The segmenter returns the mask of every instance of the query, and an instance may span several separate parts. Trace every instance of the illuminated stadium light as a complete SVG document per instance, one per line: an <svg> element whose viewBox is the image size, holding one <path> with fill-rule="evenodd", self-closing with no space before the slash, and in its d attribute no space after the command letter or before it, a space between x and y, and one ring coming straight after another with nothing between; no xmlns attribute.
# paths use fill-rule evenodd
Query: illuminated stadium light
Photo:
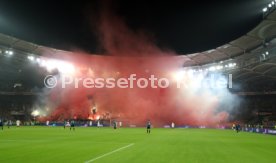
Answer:
<svg viewBox="0 0 276 163"><path fill-rule="evenodd" d="M180 70L178 71L173 73L173 78L177 81L181 81L184 77L186 73L184 70Z"/></svg>
<svg viewBox="0 0 276 163"><path fill-rule="evenodd" d="M41 60L40 59L40 58L36 58L36 60L39 64Z"/></svg>
<svg viewBox="0 0 276 163"><path fill-rule="evenodd" d="M229 68L237 66L236 65L236 63L229 63L228 66Z"/></svg>
<svg viewBox="0 0 276 163"><path fill-rule="evenodd" d="M269 4L268 7L271 8L272 6L272 4Z"/></svg>
<svg viewBox="0 0 276 163"><path fill-rule="evenodd" d="M224 67L220 65L219 65L217 67L216 65L216 70L220 70Z"/></svg>
<svg viewBox="0 0 276 163"><path fill-rule="evenodd" d="M60 62L60 63L57 67L57 68L59 71L59 72L68 74L69 73L74 73L75 72L75 68L72 64L64 62Z"/></svg>
<svg viewBox="0 0 276 163"><path fill-rule="evenodd" d="M266 11L268 10L266 6L264 9L263 7L263 12L268 12Z"/></svg>
<svg viewBox="0 0 276 163"><path fill-rule="evenodd" d="M35 57L34 59L34 56L28 56L27 58L32 61L34 61Z"/></svg>
<svg viewBox="0 0 276 163"><path fill-rule="evenodd" d="M48 60L50 61L46 61L45 66L47 70L51 72L53 70L57 68L58 63L54 60Z"/></svg>
<svg viewBox="0 0 276 163"><path fill-rule="evenodd" d="M9 51L8 55L9 53L9 55L13 55L13 51Z"/></svg>
<svg viewBox="0 0 276 163"><path fill-rule="evenodd" d="M46 67L46 63L47 64L45 60L43 59L41 59L39 63L41 67Z"/></svg>
<svg viewBox="0 0 276 163"><path fill-rule="evenodd" d="M47 71L51 72L52 70L57 69L59 72L67 74L72 73L76 72L75 71L75 68L73 64L63 61L57 60L47 60L47 61L42 59L42 60L38 61L40 62L36 61L38 62L40 66L44 67L48 70Z"/></svg>
<svg viewBox="0 0 276 163"><path fill-rule="evenodd" d="M208 69L211 71L215 71L217 69L213 66Z"/></svg>
<svg viewBox="0 0 276 163"><path fill-rule="evenodd" d="M6 54L11 56L12 54L13 56L14 52L10 50L6 50L5 52Z"/></svg>
<svg viewBox="0 0 276 163"><path fill-rule="evenodd" d="M267 50L265 54L268 55L269 55L269 52Z"/></svg>
<svg viewBox="0 0 276 163"><path fill-rule="evenodd" d="M37 110L34 110L31 114L31 115L36 116L37 116L41 113Z"/></svg>
<svg viewBox="0 0 276 163"><path fill-rule="evenodd" d="M273 6L275 4L273 0L271 3Z"/></svg>

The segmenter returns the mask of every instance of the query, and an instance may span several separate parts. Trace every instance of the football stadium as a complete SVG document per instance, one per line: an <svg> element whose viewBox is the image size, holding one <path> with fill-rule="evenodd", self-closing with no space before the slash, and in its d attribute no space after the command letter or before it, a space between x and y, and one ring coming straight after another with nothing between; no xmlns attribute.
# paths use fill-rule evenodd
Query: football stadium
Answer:
<svg viewBox="0 0 276 163"><path fill-rule="evenodd" d="M143 162L150 163L179 163L183 162L194 163L238 162L247 163L274 163L276 147L276 0L210 1L200 2L190 1L184 2L158 1L126 1L122 0L104 1L97 0L87 1L4 1L0 2L0 163L22 163L57 162L88 163L92 162L115 163Z"/></svg>

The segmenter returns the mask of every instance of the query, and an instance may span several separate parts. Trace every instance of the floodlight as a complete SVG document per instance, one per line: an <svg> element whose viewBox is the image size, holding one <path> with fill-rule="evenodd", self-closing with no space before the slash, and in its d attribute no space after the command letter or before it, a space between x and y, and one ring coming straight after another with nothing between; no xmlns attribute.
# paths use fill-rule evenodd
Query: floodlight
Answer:
<svg viewBox="0 0 276 163"><path fill-rule="evenodd" d="M27 58L32 61L34 61L35 57L34 59L34 56L28 56Z"/></svg>
<svg viewBox="0 0 276 163"><path fill-rule="evenodd" d="M209 68L210 71L214 71L216 68L213 66Z"/></svg>
<svg viewBox="0 0 276 163"><path fill-rule="evenodd" d="M177 81L181 81L184 77L186 72L183 70L179 70L173 73L173 78Z"/></svg>
<svg viewBox="0 0 276 163"><path fill-rule="evenodd" d="M39 64L41 60L40 59L40 58L36 58L36 60Z"/></svg>
<svg viewBox="0 0 276 163"><path fill-rule="evenodd" d="M34 110L31 114L34 116L38 116L40 114L38 110Z"/></svg>
<svg viewBox="0 0 276 163"><path fill-rule="evenodd" d="M13 55L13 51L8 51L9 56L10 55Z"/></svg>

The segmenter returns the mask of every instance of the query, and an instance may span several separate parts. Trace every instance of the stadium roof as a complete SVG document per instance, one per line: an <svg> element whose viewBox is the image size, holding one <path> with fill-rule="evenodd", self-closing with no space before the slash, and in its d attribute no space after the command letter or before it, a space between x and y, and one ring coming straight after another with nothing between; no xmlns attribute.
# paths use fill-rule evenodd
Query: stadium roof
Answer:
<svg viewBox="0 0 276 163"><path fill-rule="evenodd" d="M219 61L237 57L246 53L250 53L253 50L262 46L267 42L271 41L276 35L276 12L274 11L265 18L259 25L249 32L239 38L217 48L197 53L190 54L181 56L181 57L186 59L185 66L192 66L205 64ZM20 50L24 52L39 55L47 53L48 54L54 54L58 52L64 52L66 53L70 51L65 51L47 47L39 45L22 40L9 36L0 33L0 44L8 47L14 49Z"/></svg>

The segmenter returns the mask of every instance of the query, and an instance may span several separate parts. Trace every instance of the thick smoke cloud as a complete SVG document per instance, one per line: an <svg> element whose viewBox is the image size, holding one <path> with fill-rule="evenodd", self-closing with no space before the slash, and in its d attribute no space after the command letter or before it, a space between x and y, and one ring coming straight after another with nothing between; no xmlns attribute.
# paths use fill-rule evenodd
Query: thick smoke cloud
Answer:
<svg viewBox="0 0 276 163"><path fill-rule="evenodd" d="M57 87L53 88L47 96L49 106L51 111L48 118L58 120L77 118L87 119L91 113L93 106L97 107L98 114L102 115L107 113L115 119L123 121L129 124L144 125L149 118L155 126L159 126L173 122L177 125L205 125L214 126L226 122L229 116L229 112L233 109L236 102L235 96L230 93L227 88L214 89L210 88L195 88L190 86L199 80L188 75L190 74L178 74L184 83L190 85L187 87L177 88L175 75L183 69L183 63L185 63L185 57L177 56L173 51L163 50L156 46L152 40L147 35L140 31L131 31L121 18L112 14L105 7L99 19L98 30L98 36L106 55L104 56L88 54L81 52L75 52L72 54L58 54L57 58L66 60L74 64L76 71L70 76L86 78L88 77L96 79L100 77L104 78L111 77L117 79L122 77L127 78L132 74L136 74L138 78L148 78L153 75L158 78L168 78L171 85L167 88L88 88L80 87L76 89L72 87L61 88L60 79ZM207 74L202 73L202 79L199 79L203 82L207 76ZM61 78L58 74L56 77Z"/></svg>

